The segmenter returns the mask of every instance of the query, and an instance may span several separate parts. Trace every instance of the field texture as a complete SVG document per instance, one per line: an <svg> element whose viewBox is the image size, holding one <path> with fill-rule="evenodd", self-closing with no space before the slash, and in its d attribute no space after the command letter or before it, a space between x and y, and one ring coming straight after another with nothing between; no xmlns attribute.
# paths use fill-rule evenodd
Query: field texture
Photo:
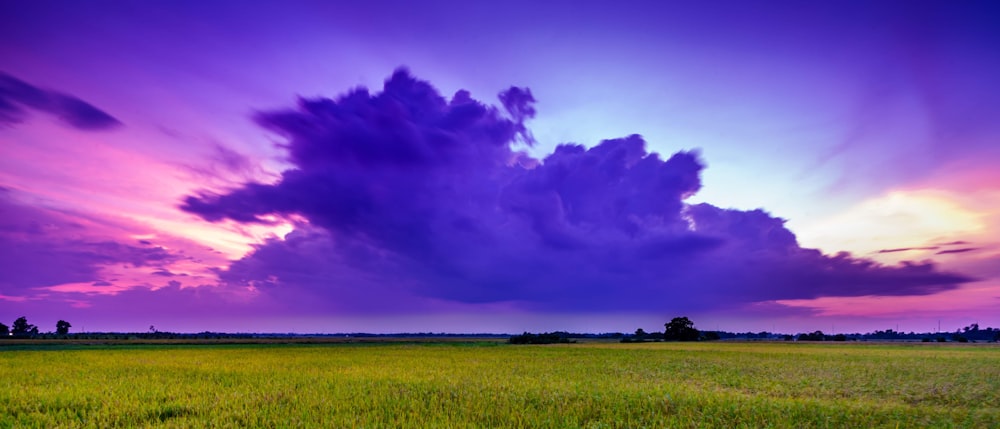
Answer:
<svg viewBox="0 0 1000 429"><path fill-rule="evenodd" d="M0 347L0 427L351 427L362 428L417 427L452 428L477 427L599 428L686 427L710 428L913 427L1000 427L1000 348L988 346L721 343L579 344L544 346L515 346L485 342L432 344L201 345Z"/></svg>

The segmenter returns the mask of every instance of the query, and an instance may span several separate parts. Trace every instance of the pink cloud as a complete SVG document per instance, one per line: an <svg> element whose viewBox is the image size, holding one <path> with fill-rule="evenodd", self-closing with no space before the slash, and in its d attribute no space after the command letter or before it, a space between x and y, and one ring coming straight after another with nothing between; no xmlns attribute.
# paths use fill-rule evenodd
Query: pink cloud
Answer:
<svg viewBox="0 0 1000 429"><path fill-rule="evenodd" d="M14 196L23 194L3 189L0 193L0 206L5 215L0 221L0 250L8 264L0 277L0 293L8 297L31 297L55 293L115 294L133 288L159 288L174 280L190 286L214 283L215 274L211 267L227 265L225 256L203 245L184 238L165 234L143 224L126 219L25 205Z"/></svg>
<svg viewBox="0 0 1000 429"><path fill-rule="evenodd" d="M891 319L921 319L929 320L942 317L955 318L962 318L972 314L989 314L1000 315L1000 280L993 280L971 283L961 288L925 296L905 296L893 297L871 296L849 297L824 297L808 300L781 300L776 303L795 308L812 309L816 316L825 317ZM995 317L991 320L984 320L984 327L990 323L1000 324L1000 317Z"/></svg>

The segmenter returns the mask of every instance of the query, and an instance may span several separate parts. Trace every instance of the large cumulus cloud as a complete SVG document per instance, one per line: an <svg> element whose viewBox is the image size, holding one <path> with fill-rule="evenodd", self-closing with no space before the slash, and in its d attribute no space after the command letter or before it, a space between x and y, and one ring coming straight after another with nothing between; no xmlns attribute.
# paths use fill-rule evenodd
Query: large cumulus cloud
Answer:
<svg viewBox="0 0 1000 429"><path fill-rule="evenodd" d="M283 137L291 165L274 184L248 183L223 193L205 192L187 197L180 207L209 221L272 222L276 216L297 220L299 228L283 240L270 240L220 274L227 283L254 287L271 296L292 295L321 307L398 308L411 298L463 303L512 302L529 309L599 311L603 310L691 308L827 296L932 294L970 280L964 276L941 272L928 262L889 267L843 254L832 256L801 247L782 221L763 211L726 210L706 204L688 205L684 200L699 190L703 163L696 152L682 151L665 158L648 151L640 135L608 140L589 148L574 144L562 144L541 160L518 149L534 142L524 122L535 115L531 91L514 87L500 94L502 110L476 101L464 90L447 99L428 83L398 69L377 94L359 88L336 98L299 99L297 107L258 114L257 123Z"/></svg>

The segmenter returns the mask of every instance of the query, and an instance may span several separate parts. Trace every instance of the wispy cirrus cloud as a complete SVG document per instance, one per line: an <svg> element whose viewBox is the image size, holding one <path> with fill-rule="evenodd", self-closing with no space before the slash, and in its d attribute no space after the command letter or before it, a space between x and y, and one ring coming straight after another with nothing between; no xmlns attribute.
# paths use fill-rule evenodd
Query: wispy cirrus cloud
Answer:
<svg viewBox="0 0 1000 429"><path fill-rule="evenodd" d="M67 125L77 129L91 131L111 129L122 125L120 121L102 110L76 97L61 92L49 90L37 87L0 71L0 125L12 125L22 122L27 115L26 109L31 109L47 113L57 117Z"/></svg>

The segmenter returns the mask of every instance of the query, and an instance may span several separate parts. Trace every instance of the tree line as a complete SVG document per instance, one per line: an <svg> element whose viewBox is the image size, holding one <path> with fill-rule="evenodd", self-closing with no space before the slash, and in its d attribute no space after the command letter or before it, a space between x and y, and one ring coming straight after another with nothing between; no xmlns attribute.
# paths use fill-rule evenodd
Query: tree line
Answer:
<svg viewBox="0 0 1000 429"><path fill-rule="evenodd" d="M574 338L595 338L618 339L623 342L674 341L706 341L724 339L804 341L859 341L874 340L940 342L1000 342L1000 328L980 328L977 322L952 332L927 333L899 332L889 329L868 333L838 334L832 335L817 331L793 335L773 333L764 331L756 333L752 332L738 333L722 331L699 331L688 317L676 317L664 324L664 332L647 332L640 327L632 334L624 334L619 332L598 334L584 334L561 331L536 334L526 332L509 338L510 344L542 344L575 342ZM59 320L56 324L54 332L41 334L37 326L29 323L26 317L22 316L15 320L11 327L0 322L0 340L7 338L32 338L51 335L67 336L72 325L64 320ZM157 331L152 325L148 333L129 333L126 338L139 337L150 339L205 338L229 338L254 336L249 334L233 334L204 332L197 334L180 334ZM121 337L122 333L92 333L87 336L112 337ZM422 335L420 334L392 334L392 336ZM352 336L364 336L373 334L352 334Z"/></svg>
<svg viewBox="0 0 1000 429"><path fill-rule="evenodd" d="M648 333L641 328L637 329L633 336L617 333L596 335L573 334L563 331L536 334L527 332L510 337L508 342L512 344L547 344L576 342L570 338L618 338L622 342L673 341L691 341L714 340L720 339L718 333L713 331L702 332L695 328L694 322L687 317L676 317L664 324L664 331Z"/></svg>
<svg viewBox="0 0 1000 429"><path fill-rule="evenodd" d="M882 330L866 333L846 333L828 334L819 330L811 332L792 334L773 333L768 331L754 332L697 331L687 318L676 318L666 325L668 329L664 332L646 332L641 328L631 335L622 335L621 342L665 341L697 341L722 339L741 340L827 341L910 341L933 342L1000 342L1000 328L981 328L977 322L951 332L926 332L922 333L893 331L893 329Z"/></svg>
<svg viewBox="0 0 1000 429"><path fill-rule="evenodd" d="M859 333L839 334L826 334L821 331L815 331L811 333L802 333L795 336L785 334L782 338L786 340L813 341L866 341L870 340L881 341L910 341L933 342L1000 342L1000 329L991 327L981 328L978 323L974 323L952 332L939 332L933 333L929 332L921 333L896 331L892 329L880 330L863 334Z"/></svg>
<svg viewBox="0 0 1000 429"><path fill-rule="evenodd" d="M28 322L26 317L22 316L15 320L11 327L0 322L0 339L9 337L20 338L32 338L40 335L38 327ZM59 320L56 324L56 329L54 333L57 335L68 335L72 325L68 322L64 320Z"/></svg>
<svg viewBox="0 0 1000 429"><path fill-rule="evenodd" d="M696 328L693 321L686 317L673 317L670 322L664 323L664 332L647 332L641 328L637 329L633 335L629 336L623 336L621 342L674 341L702 341L717 340L721 338L718 333L714 331L701 331Z"/></svg>

